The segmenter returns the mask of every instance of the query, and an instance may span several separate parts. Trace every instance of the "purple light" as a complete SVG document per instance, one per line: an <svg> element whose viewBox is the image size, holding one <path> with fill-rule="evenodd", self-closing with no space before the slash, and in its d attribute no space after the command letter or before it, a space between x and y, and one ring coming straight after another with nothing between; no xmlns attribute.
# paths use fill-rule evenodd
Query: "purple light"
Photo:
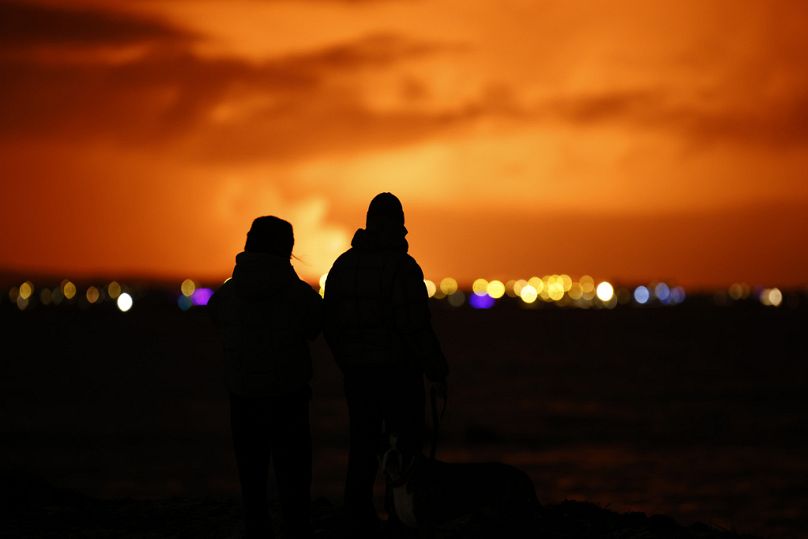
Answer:
<svg viewBox="0 0 808 539"><path fill-rule="evenodd" d="M191 296L191 302L196 306L205 306L208 302L214 293L212 289L206 288L197 288Z"/></svg>
<svg viewBox="0 0 808 539"><path fill-rule="evenodd" d="M483 295L471 294L469 298L469 303L472 308L479 309L488 309L492 307L495 303L495 299L486 294Z"/></svg>

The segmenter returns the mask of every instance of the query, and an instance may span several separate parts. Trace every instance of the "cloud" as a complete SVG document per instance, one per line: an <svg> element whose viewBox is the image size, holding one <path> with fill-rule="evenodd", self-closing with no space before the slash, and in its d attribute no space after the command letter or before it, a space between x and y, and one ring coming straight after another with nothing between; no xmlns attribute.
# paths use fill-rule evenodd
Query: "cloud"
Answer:
<svg viewBox="0 0 808 539"><path fill-rule="evenodd" d="M18 50L38 46L52 45L85 46L100 46L123 45L148 41L186 41L194 37L191 33L154 18L127 13L77 7L68 7L19 2L0 2L0 47L5 50L12 49Z"/></svg>

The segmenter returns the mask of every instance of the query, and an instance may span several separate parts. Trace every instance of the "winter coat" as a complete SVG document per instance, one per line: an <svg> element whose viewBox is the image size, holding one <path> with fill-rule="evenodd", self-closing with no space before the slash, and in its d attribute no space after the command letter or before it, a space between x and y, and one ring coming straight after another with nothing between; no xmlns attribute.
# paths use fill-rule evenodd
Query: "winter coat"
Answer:
<svg viewBox="0 0 808 539"><path fill-rule="evenodd" d="M407 252L408 246L400 226L400 232L394 229L367 230L358 229L352 241L352 247L337 259L328 274L325 286L325 308L324 331L325 337L340 368L346 373L368 367L409 366L422 370L433 381L443 381L448 373L447 364L432 328L427 293L421 268Z"/></svg>
<svg viewBox="0 0 808 539"><path fill-rule="evenodd" d="M245 396L278 396L293 392L308 384L312 376L312 363L307 340L314 339L321 330L321 298L310 286L298 277L288 259L264 253L241 252L236 258L236 265L231 278L221 286L211 299L208 305L214 322L221 331L224 348L225 377L226 385L232 393Z"/></svg>

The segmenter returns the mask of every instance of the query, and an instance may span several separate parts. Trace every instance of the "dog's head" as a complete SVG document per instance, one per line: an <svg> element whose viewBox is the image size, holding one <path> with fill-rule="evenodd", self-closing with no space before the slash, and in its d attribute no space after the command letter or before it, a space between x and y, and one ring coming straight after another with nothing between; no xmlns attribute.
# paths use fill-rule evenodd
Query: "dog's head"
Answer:
<svg viewBox="0 0 808 539"><path fill-rule="evenodd" d="M392 433L389 438L389 447L381 457L381 468L386 479L395 486L406 483L411 473L415 463L415 455L407 456L397 447L398 436Z"/></svg>

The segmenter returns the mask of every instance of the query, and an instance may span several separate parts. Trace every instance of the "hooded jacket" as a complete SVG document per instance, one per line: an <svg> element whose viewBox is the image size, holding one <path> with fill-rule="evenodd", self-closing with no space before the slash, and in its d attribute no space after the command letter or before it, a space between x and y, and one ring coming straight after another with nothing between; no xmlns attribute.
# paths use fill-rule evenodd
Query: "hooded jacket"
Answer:
<svg viewBox="0 0 808 539"><path fill-rule="evenodd" d="M432 328L427 293L421 268L407 252L406 229L401 225L357 230L352 241L352 247L337 259L328 274L325 287L325 306L324 334L339 366L346 374L366 367L409 366L422 370L433 381L443 381L448 373L447 363Z"/></svg>
<svg viewBox="0 0 808 539"><path fill-rule="evenodd" d="M233 393L246 396L278 396L293 392L308 384L312 376L311 357L307 341L315 338L321 330L321 298L309 285L300 279L287 258L263 253L243 252L237 255L232 278L223 284L210 300L209 309L214 322L221 331L224 348L226 386Z"/></svg>

